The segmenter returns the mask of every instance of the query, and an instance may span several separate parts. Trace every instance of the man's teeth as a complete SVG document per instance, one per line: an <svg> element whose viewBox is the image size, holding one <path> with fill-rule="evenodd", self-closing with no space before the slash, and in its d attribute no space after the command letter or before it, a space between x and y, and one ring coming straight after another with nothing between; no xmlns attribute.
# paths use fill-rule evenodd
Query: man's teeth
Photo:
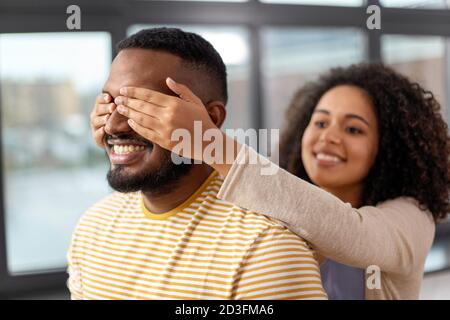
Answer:
<svg viewBox="0 0 450 320"><path fill-rule="evenodd" d="M342 161L339 157L322 153L318 153L316 156L317 159L320 160L331 161L336 162L340 162Z"/></svg>
<svg viewBox="0 0 450 320"><path fill-rule="evenodd" d="M129 145L114 145L113 147L114 153L119 154L127 154L133 152L137 152L142 151L146 148L145 146Z"/></svg>

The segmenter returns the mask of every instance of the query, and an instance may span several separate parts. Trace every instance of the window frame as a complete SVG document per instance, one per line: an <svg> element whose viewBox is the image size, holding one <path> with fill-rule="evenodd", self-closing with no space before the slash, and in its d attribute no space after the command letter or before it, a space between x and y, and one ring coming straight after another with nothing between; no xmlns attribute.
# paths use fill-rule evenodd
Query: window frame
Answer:
<svg viewBox="0 0 450 320"><path fill-rule="evenodd" d="M244 2L149 1L125 0L120 1L100 0L95 2L84 0L77 1L81 9L81 31L68 31L65 24L67 17L66 8L73 3L68 0L41 0L38 7L33 0L3 0L0 4L0 33L65 32L74 32L97 31L110 33L112 58L115 54L115 44L126 36L126 31L132 24L181 24L239 26L248 28L250 36L250 82L251 112L254 120L250 125L257 129L261 129L264 122L263 87L261 72L261 30L265 27L330 27L334 28L353 27L361 30L366 39L365 62L381 62L381 36L385 34L447 36L446 56L448 65L450 62L450 10L383 8L378 0L367 0L366 4L360 7L289 4L276 4L262 3L256 0ZM21 274L10 275L7 266L3 167L0 171L0 297L8 297L33 291L52 288L63 288L67 279L66 269L57 269L39 273ZM368 30L366 26L366 7L373 4L382 7L382 30ZM450 222L437 227L436 241L450 237ZM447 121L450 125L450 65L446 72L447 112ZM3 150L0 150L0 160L3 166Z"/></svg>

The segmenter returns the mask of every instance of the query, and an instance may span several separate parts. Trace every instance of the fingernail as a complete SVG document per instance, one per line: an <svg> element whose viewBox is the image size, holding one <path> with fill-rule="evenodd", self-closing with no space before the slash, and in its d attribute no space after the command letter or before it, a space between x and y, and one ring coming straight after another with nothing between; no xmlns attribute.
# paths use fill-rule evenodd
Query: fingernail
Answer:
<svg viewBox="0 0 450 320"><path fill-rule="evenodd" d="M120 113L125 113L126 112L126 108L123 106L121 105L117 107L117 111Z"/></svg>
<svg viewBox="0 0 450 320"><path fill-rule="evenodd" d="M104 94L103 97L104 101L107 102L109 101L109 95L108 94Z"/></svg>
<svg viewBox="0 0 450 320"><path fill-rule="evenodd" d="M118 98L115 98L115 104L117 105L122 104L122 99L120 97L116 97Z"/></svg>
<svg viewBox="0 0 450 320"><path fill-rule="evenodd" d="M168 77L167 80L170 84L175 85L175 82L172 78Z"/></svg>
<svg viewBox="0 0 450 320"><path fill-rule="evenodd" d="M120 93L124 95L128 94L127 93L127 89L124 87L120 89Z"/></svg>

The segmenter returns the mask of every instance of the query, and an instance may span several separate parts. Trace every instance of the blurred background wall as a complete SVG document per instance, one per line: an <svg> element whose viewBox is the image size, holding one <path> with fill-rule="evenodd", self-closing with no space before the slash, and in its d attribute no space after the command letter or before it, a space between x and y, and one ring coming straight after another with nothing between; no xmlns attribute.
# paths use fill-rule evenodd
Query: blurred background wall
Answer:
<svg viewBox="0 0 450 320"><path fill-rule="evenodd" d="M109 192L105 177L108 165L104 153L93 144L89 127L89 115L96 95L101 92L114 52L115 42L143 28L154 26L175 26L201 34L212 43L222 56L228 68L230 98L225 128L282 128L284 112L294 92L302 85L330 68L365 61L386 63L431 90L442 104L445 118L450 120L450 0L347 0L171 1L40 1L38 5L31 1L3 0L0 4L0 56L1 166L0 259L0 296L6 298L68 298L65 282L66 253L72 231L80 215L92 204ZM434 246L426 263L426 277L421 297L425 299L450 299L450 228L448 223L439 226ZM81 8L81 30L69 31L66 25L66 7L75 3ZM382 21L381 30L367 30L367 5L381 6Z"/></svg>

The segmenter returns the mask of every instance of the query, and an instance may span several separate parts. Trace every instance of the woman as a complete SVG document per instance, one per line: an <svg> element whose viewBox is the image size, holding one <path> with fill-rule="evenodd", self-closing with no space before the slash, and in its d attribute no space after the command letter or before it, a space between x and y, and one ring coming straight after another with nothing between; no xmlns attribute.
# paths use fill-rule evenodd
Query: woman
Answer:
<svg viewBox="0 0 450 320"><path fill-rule="evenodd" d="M291 230L308 241L320 255L328 259L322 266L323 282L331 299L418 299L425 260L433 241L436 222L445 218L450 210L450 142L446 124L440 113L440 106L431 93L390 69L380 65L361 64L332 70L317 81L302 88L296 95L287 113L287 125L280 142L281 169L274 175L260 175L261 166L242 161L251 155L254 151L233 141L239 150L233 164L220 164L203 158L225 178L219 196L242 207L276 218L286 223ZM166 85L181 98L166 96L164 102L145 98L152 95L138 94L136 89L114 100L121 105L118 112L130 118L128 123L137 133L171 151L176 143L170 140L171 131L178 128L192 129L194 120L202 121L203 130L217 130L202 103L187 87L168 79ZM102 123L107 116L108 105L97 104L91 119L94 135L98 144L102 143ZM375 278L377 269L381 271L380 288ZM180 154L202 160L202 154ZM222 133L226 142L231 139ZM371 272L364 274L366 267Z"/></svg>

